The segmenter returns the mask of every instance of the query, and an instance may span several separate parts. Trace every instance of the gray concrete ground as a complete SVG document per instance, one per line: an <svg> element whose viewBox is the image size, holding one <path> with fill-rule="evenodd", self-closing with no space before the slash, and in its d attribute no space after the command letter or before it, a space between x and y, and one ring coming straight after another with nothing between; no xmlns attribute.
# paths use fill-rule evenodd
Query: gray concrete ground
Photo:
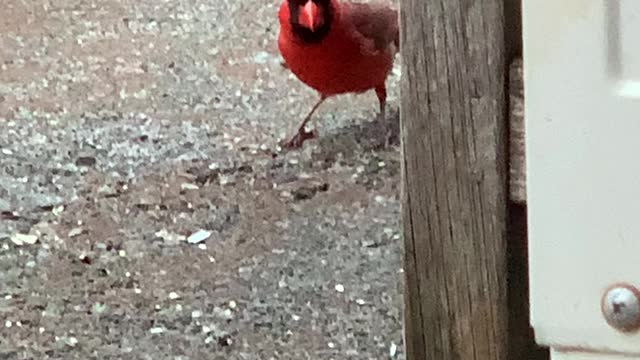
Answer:
<svg viewBox="0 0 640 360"><path fill-rule="evenodd" d="M376 119L377 104L374 93L331 99L314 117L320 136L298 152L273 154L279 140L291 133L317 96L282 67L276 46L278 1L222 0L4 0L0 6L0 337L0 359L402 359L401 240L399 231L397 117L397 69L390 81L390 114L385 124ZM385 138L388 127L394 129L392 139Z"/></svg>

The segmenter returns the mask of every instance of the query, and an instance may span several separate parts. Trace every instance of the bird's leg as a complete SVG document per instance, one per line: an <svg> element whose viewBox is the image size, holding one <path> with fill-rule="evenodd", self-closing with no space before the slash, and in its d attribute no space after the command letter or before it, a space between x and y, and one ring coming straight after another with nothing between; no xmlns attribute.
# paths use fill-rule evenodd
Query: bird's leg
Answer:
<svg viewBox="0 0 640 360"><path fill-rule="evenodd" d="M380 119L384 121L386 117L386 99L387 95L386 88L384 84L381 85L376 87L375 90L379 103L380 110L379 115Z"/></svg>
<svg viewBox="0 0 640 360"><path fill-rule="evenodd" d="M386 88L384 84L383 84L376 87L375 90L379 103L380 111L378 115L379 119L384 127L385 131L385 147L388 147L391 140L392 133L392 129L388 125L386 118L386 99L387 95Z"/></svg>
<svg viewBox="0 0 640 360"><path fill-rule="evenodd" d="M317 109L328 97L322 94L320 98L316 103L309 112L303 120L298 129L297 133L288 141L284 142L283 146L288 149L293 149L300 148L306 140L315 138L317 134L316 130L308 131L305 128L306 124L309 122L312 116Z"/></svg>

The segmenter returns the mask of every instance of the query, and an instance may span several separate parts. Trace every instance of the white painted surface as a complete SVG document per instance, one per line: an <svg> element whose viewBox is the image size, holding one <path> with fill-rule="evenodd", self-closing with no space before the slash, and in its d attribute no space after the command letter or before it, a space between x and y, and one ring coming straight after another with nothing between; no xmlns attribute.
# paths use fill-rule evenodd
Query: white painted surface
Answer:
<svg viewBox="0 0 640 360"><path fill-rule="evenodd" d="M531 298L531 321L538 342L542 344L640 355L640 334L622 334L609 327L601 313L600 302L606 288L617 282L627 282L640 288L640 0L523 0L525 102ZM584 357L559 357L553 359L589 359ZM607 359L600 354L597 359Z"/></svg>
<svg viewBox="0 0 640 360"><path fill-rule="evenodd" d="M640 360L640 357L630 357L622 355L615 355L595 353L568 352L562 352L551 350L551 360Z"/></svg>

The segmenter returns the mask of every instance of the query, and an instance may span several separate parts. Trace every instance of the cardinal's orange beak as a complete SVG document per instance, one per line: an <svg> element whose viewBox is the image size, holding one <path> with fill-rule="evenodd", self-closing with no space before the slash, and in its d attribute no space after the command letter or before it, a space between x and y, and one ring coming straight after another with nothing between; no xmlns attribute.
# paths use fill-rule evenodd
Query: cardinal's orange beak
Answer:
<svg viewBox="0 0 640 360"><path fill-rule="evenodd" d="M320 13L320 9L318 7L313 1L309 0L301 9L300 18L299 20L301 25L302 25L313 31L321 25L322 18Z"/></svg>

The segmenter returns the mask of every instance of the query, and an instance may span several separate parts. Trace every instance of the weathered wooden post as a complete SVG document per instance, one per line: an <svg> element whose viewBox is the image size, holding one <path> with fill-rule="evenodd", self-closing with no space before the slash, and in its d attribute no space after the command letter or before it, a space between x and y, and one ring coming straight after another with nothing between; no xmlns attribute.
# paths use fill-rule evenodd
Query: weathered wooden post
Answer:
<svg viewBox="0 0 640 360"><path fill-rule="evenodd" d="M403 161L403 217L406 248L405 259L406 282L405 333L407 360L438 360L461 359L498 360L507 358L507 334L508 330L506 249L507 195L506 113L503 0L402 0L400 8L403 70L401 116Z"/></svg>

